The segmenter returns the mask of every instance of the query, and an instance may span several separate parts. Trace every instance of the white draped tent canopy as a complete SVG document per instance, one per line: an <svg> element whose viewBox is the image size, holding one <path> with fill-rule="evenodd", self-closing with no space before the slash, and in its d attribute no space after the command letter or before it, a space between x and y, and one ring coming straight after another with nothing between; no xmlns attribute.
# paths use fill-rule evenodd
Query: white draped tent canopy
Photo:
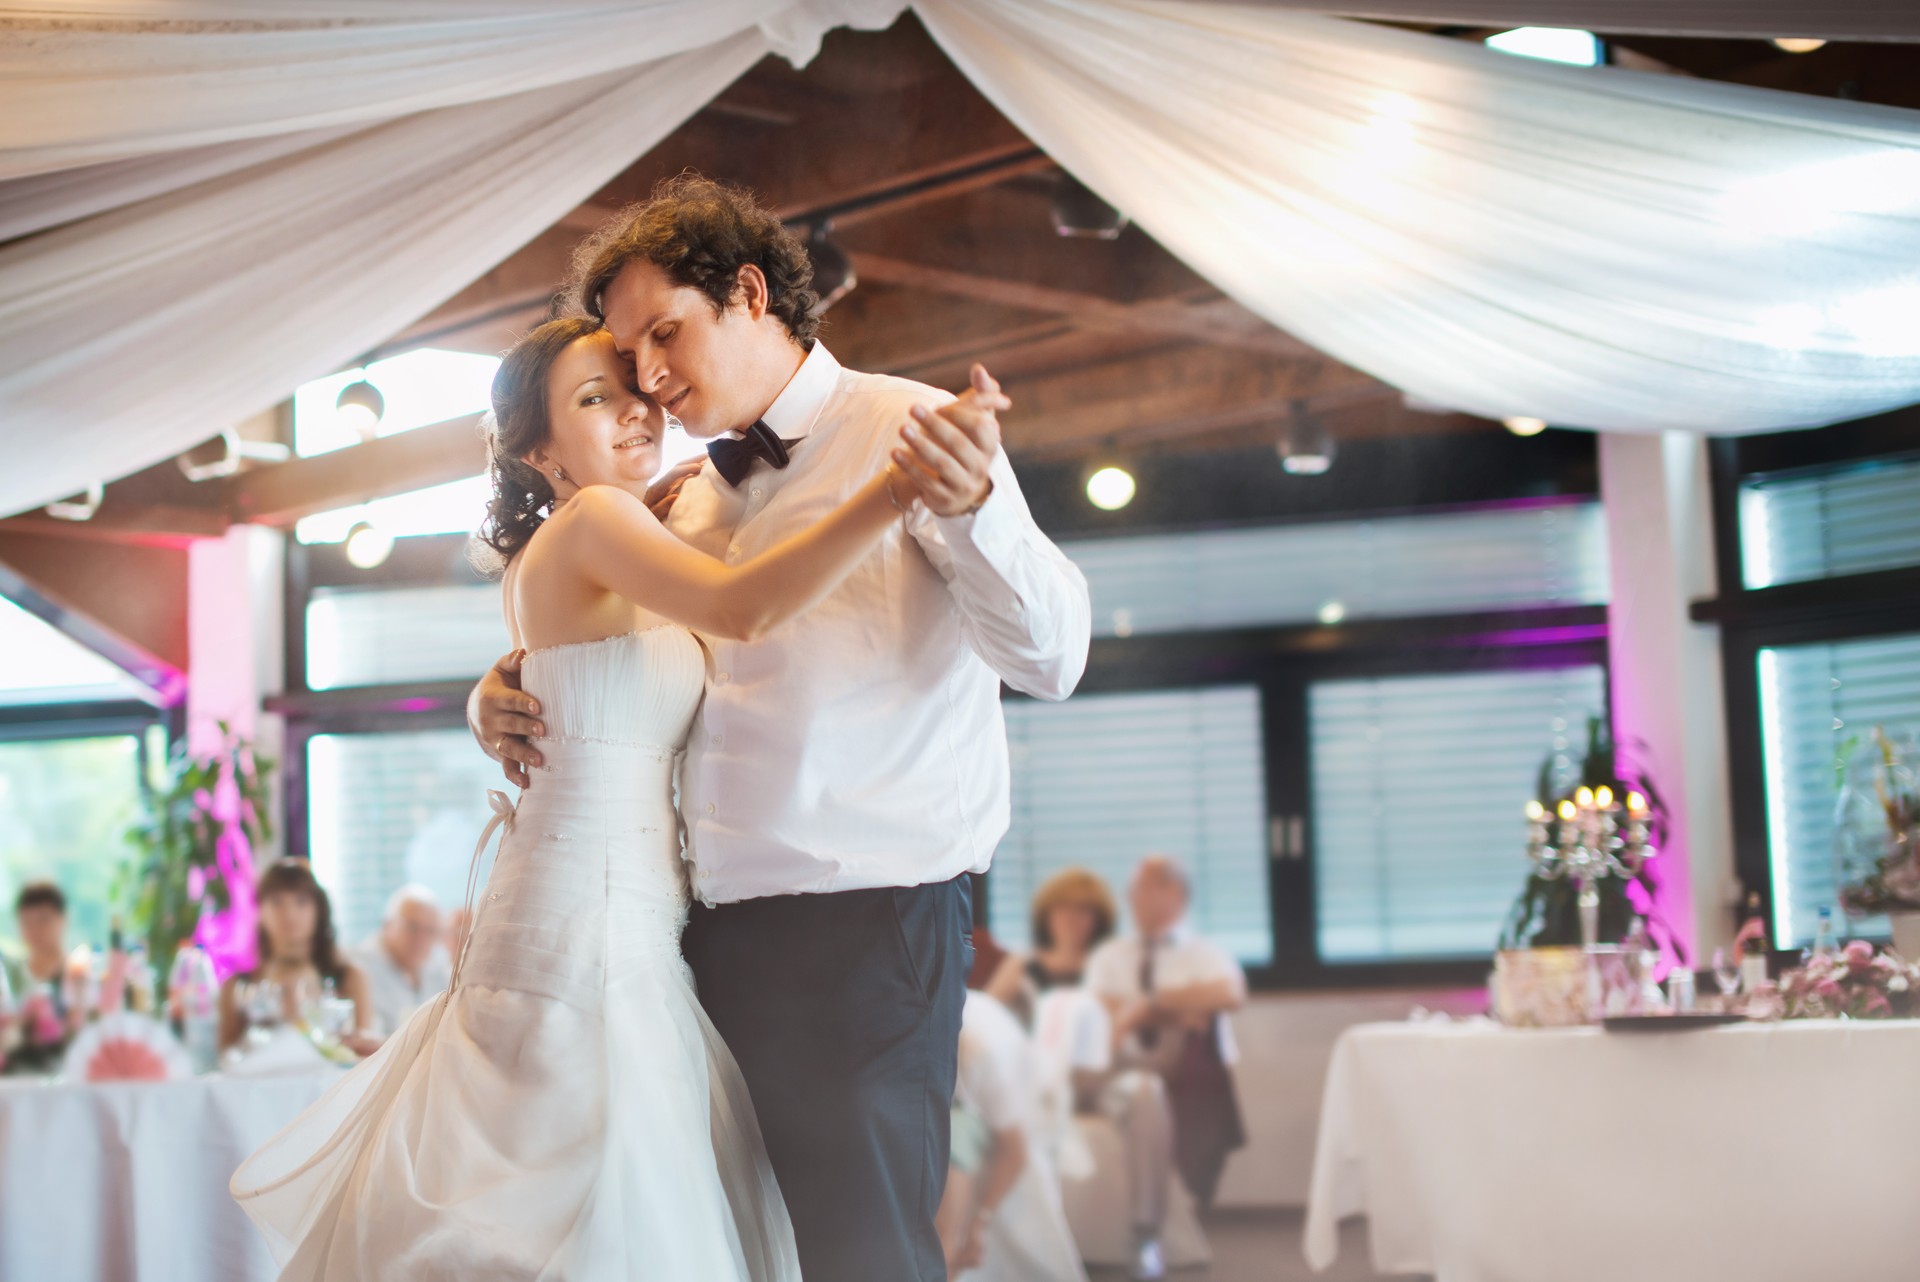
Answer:
<svg viewBox="0 0 1920 1282"><path fill-rule="evenodd" d="M1472 44L1266 4L1195 0L918 0L911 6L956 64L1033 141L1227 295L1312 345L1421 399L1494 418L1522 414L1589 429L1742 432L1828 424L1920 401L1920 112L1614 69L1570 67L1509 57ZM25 510L165 460L384 341L560 219L770 52L803 62L832 27L884 28L908 6L890 0L45 0L0 6L0 402L10 466L0 474L0 515ZM1582 22L1607 29L1920 38L1910 5L1554 0L1387 0L1346 13Z"/></svg>

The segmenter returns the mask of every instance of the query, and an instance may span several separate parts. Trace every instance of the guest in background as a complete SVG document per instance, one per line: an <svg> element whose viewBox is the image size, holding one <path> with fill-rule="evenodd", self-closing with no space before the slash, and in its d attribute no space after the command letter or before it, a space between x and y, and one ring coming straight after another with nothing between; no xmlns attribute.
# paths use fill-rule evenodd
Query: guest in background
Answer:
<svg viewBox="0 0 1920 1282"><path fill-rule="evenodd" d="M1087 985L1106 1002L1112 1016L1116 1066L1152 1070L1164 1080L1172 1111L1175 1160L1182 1177L1203 1209L1212 1203L1227 1156L1246 1142L1231 1069L1237 1057L1227 1016L1246 1002L1246 978L1231 954L1194 933L1186 923L1191 887L1185 868L1173 857L1155 854L1140 862L1128 886L1134 934L1108 940L1087 962Z"/></svg>
<svg viewBox="0 0 1920 1282"><path fill-rule="evenodd" d="M1080 985L1090 953L1113 933L1117 916L1114 897L1104 881L1089 869L1074 867L1061 870L1047 879L1036 891L1030 909L1030 931L1034 951L1026 955L1009 954L1000 964L985 988L1031 1028L1037 997L1056 987Z"/></svg>
<svg viewBox="0 0 1920 1282"><path fill-rule="evenodd" d="M950 1276L958 1282L1087 1282L1066 1216L1057 1177L1034 1131L1035 1053L1027 1033L1004 1006L981 991L970 991L965 998L959 1042L948 1180L936 1219Z"/></svg>
<svg viewBox="0 0 1920 1282"><path fill-rule="evenodd" d="M427 887L416 884L401 887L388 899L381 931L350 952L351 961L365 972L378 1030L386 1036L398 1031L421 1006L448 986L450 963L442 939L443 918L436 898Z"/></svg>
<svg viewBox="0 0 1920 1282"><path fill-rule="evenodd" d="M67 901L59 886L51 881L35 881L22 886L14 905L16 922L24 953L20 961L15 998L23 1002L35 992L43 994L51 1004L56 1018L65 1026L70 1037L85 1020L85 1010L70 1007L66 982L66 949Z"/></svg>
<svg viewBox="0 0 1920 1282"><path fill-rule="evenodd" d="M220 1051L240 1043L252 1018L261 1018L257 1008L250 1017L246 996L257 992L254 985L276 984L279 998L278 1023L303 1020L307 1007L329 989L355 1003L354 1029L341 1040L363 1056L379 1045L372 1033L374 1014L366 973L343 957L336 943L329 898L304 860L283 859L265 868L258 881L258 962L253 970L229 978L220 990Z"/></svg>

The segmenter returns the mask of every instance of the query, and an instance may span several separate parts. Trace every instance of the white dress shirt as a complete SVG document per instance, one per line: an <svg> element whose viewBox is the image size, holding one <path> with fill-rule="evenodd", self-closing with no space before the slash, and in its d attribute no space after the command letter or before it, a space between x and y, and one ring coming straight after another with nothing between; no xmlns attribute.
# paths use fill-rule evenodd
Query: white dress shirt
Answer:
<svg viewBox="0 0 1920 1282"><path fill-rule="evenodd" d="M1085 670L1091 608L1084 576L1035 525L1003 451L992 461L993 492L976 515L937 519L922 508L882 538L873 553L821 603L751 644L703 635L709 657L707 692L688 744L680 788L696 894L710 905L774 895L935 883L985 868L1008 826L1008 753L999 699L1000 682L1041 699L1064 700ZM736 490L710 464L684 486L667 525L682 540L730 563L749 559L820 519L882 470L913 405L947 404L947 393L907 380L845 370L818 341L762 421L793 446L786 470L757 462Z"/></svg>
<svg viewBox="0 0 1920 1282"><path fill-rule="evenodd" d="M1154 945L1154 989L1165 990L1225 979L1237 981L1244 988L1245 974L1238 961L1223 948L1197 935L1183 923ZM1111 938L1093 950L1085 969L1085 985L1096 994L1125 1001L1147 996L1141 984L1142 962L1147 945L1137 934ZM1229 1019L1224 1013L1217 1021L1222 1061L1230 1066L1237 1061L1237 1050ZM1145 1054L1135 1040L1129 1049Z"/></svg>
<svg viewBox="0 0 1920 1282"><path fill-rule="evenodd" d="M445 950L436 948L422 967L419 982L415 983L391 956L380 937L376 935L348 951L348 956L366 975L378 1029L383 1036L397 1032L417 1009L444 990L449 982L450 960Z"/></svg>

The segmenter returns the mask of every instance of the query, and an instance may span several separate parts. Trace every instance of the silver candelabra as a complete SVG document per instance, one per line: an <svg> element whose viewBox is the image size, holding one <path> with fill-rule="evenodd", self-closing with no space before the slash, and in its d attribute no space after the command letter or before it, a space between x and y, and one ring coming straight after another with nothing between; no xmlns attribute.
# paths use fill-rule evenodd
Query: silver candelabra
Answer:
<svg viewBox="0 0 1920 1282"><path fill-rule="evenodd" d="M1547 879L1567 878L1575 885L1583 947L1590 952L1598 945L1599 882L1608 876L1632 879L1657 851L1647 842L1651 816L1644 795L1630 791L1623 805L1605 785L1595 790L1583 786L1570 798L1560 802L1556 814L1550 814L1537 799L1526 805L1530 831L1527 853L1538 875Z"/></svg>

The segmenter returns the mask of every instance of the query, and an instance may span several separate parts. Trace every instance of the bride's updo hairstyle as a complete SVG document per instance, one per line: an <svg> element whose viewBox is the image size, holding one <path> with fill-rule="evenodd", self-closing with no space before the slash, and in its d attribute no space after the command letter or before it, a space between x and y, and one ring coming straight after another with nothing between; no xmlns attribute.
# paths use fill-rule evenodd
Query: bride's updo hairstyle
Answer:
<svg viewBox="0 0 1920 1282"><path fill-rule="evenodd" d="M492 425L488 435L492 493L478 539L496 552L504 563L528 543L550 512L555 495L549 478L525 462L522 456L551 438L548 381L553 365L568 345L600 329L600 322L590 317L568 316L547 321L527 334L506 355L491 385Z"/></svg>

